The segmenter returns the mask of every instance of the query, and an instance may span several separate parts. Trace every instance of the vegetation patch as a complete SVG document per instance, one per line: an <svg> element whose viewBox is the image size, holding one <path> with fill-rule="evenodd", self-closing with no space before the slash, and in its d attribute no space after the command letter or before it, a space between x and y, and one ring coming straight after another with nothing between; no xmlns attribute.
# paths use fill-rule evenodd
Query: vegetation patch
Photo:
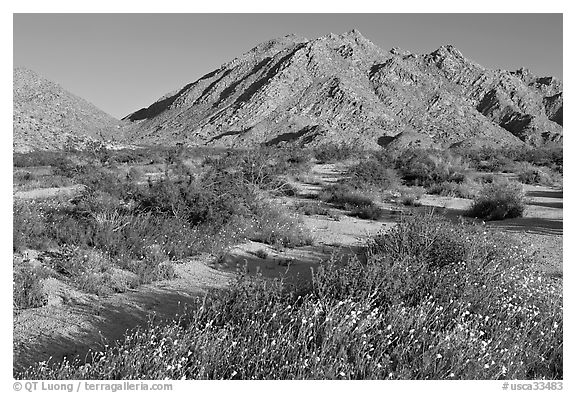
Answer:
<svg viewBox="0 0 576 393"><path fill-rule="evenodd" d="M313 148L313 154L319 163L331 163L344 161L348 159L356 157L360 153L359 149L350 144L342 143L326 143L321 145L320 145Z"/></svg>
<svg viewBox="0 0 576 393"><path fill-rule="evenodd" d="M540 275L530 259L509 239L493 234L481 225L455 224L428 215L405 218L390 232L376 237L370 244L366 262L334 256L317 268L311 286L290 288L280 280L272 281L257 277L240 276L229 290L199 300L195 309L171 323L155 324L132 332L118 345L93 354L88 363L73 361L40 364L16 376L23 379L397 379L563 379L563 361L562 290L553 279Z"/></svg>
<svg viewBox="0 0 576 393"><path fill-rule="evenodd" d="M474 200L473 204L468 212L470 216L487 220L501 220L511 218L521 217L525 209L525 196L521 184L509 182L498 182L485 185L478 196Z"/></svg>
<svg viewBox="0 0 576 393"><path fill-rule="evenodd" d="M13 264L13 303L15 309L23 309L40 307L47 304L48 298L43 286L42 281L47 275L40 268L31 266L31 264L26 260Z"/></svg>

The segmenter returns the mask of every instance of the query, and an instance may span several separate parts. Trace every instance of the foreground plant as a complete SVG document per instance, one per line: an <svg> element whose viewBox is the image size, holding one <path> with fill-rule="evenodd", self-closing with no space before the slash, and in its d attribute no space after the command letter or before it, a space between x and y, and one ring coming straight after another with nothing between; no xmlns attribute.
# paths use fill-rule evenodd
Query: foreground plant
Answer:
<svg viewBox="0 0 576 393"><path fill-rule="evenodd" d="M405 218L391 232L377 236L370 245L364 263L357 258L332 257L316 270L312 283L307 287L291 288L278 281L242 276L226 291L200 299L188 315L169 323L157 324L132 332L118 345L90 355L87 362L42 363L16 376L28 379L415 379L563 379L563 341L561 284L541 274L515 244L481 225L455 224L428 215Z"/></svg>

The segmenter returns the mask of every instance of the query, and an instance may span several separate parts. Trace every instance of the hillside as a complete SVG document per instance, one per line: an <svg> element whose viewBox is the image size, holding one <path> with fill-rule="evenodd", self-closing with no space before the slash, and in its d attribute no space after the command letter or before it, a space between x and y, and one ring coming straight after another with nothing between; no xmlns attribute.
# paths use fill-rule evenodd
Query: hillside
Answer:
<svg viewBox="0 0 576 393"><path fill-rule="evenodd" d="M13 147L15 152L24 152L32 150L48 150L61 149L67 144L78 145L83 143L87 137L100 140L112 138L117 133L121 123L83 99L68 92L58 85L43 78L31 70L20 68L15 68L13 74Z"/></svg>
<svg viewBox="0 0 576 393"><path fill-rule="evenodd" d="M562 142L562 82L552 77L538 77L523 69L513 72L487 69L465 58L457 49L447 44L424 56L395 49L386 52L354 30L341 35L332 34L312 40L292 35L262 43L243 55L150 105L125 117L130 124L128 135L132 142L224 146L278 145L292 142L315 145L327 142L349 142L368 147L385 146L401 134L443 146L480 143L504 146L524 144L537 145Z"/></svg>

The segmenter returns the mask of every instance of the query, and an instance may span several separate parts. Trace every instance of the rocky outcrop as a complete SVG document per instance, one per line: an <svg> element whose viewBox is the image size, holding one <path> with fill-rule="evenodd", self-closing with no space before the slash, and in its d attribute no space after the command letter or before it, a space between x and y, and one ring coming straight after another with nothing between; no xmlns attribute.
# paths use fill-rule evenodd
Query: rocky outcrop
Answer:
<svg viewBox="0 0 576 393"><path fill-rule="evenodd" d="M15 68L13 75L13 147L15 152L24 152L34 150L57 150L69 145L73 147L81 145L90 139L99 140L108 140L118 136L121 123L86 101L66 91L56 84L47 80L30 70L22 68Z"/></svg>

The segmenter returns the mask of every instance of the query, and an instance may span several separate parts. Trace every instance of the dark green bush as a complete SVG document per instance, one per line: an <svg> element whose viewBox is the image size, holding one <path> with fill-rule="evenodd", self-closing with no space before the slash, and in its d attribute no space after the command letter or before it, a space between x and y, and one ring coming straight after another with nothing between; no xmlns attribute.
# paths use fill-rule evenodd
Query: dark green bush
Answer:
<svg viewBox="0 0 576 393"><path fill-rule="evenodd" d="M468 216L489 220L502 220L508 218L512 218L521 217L525 209L525 202L524 193L521 185L517 183L500 182L485 185L480 192L479 196L475 198L473 204L468 212Z"/></svg>

